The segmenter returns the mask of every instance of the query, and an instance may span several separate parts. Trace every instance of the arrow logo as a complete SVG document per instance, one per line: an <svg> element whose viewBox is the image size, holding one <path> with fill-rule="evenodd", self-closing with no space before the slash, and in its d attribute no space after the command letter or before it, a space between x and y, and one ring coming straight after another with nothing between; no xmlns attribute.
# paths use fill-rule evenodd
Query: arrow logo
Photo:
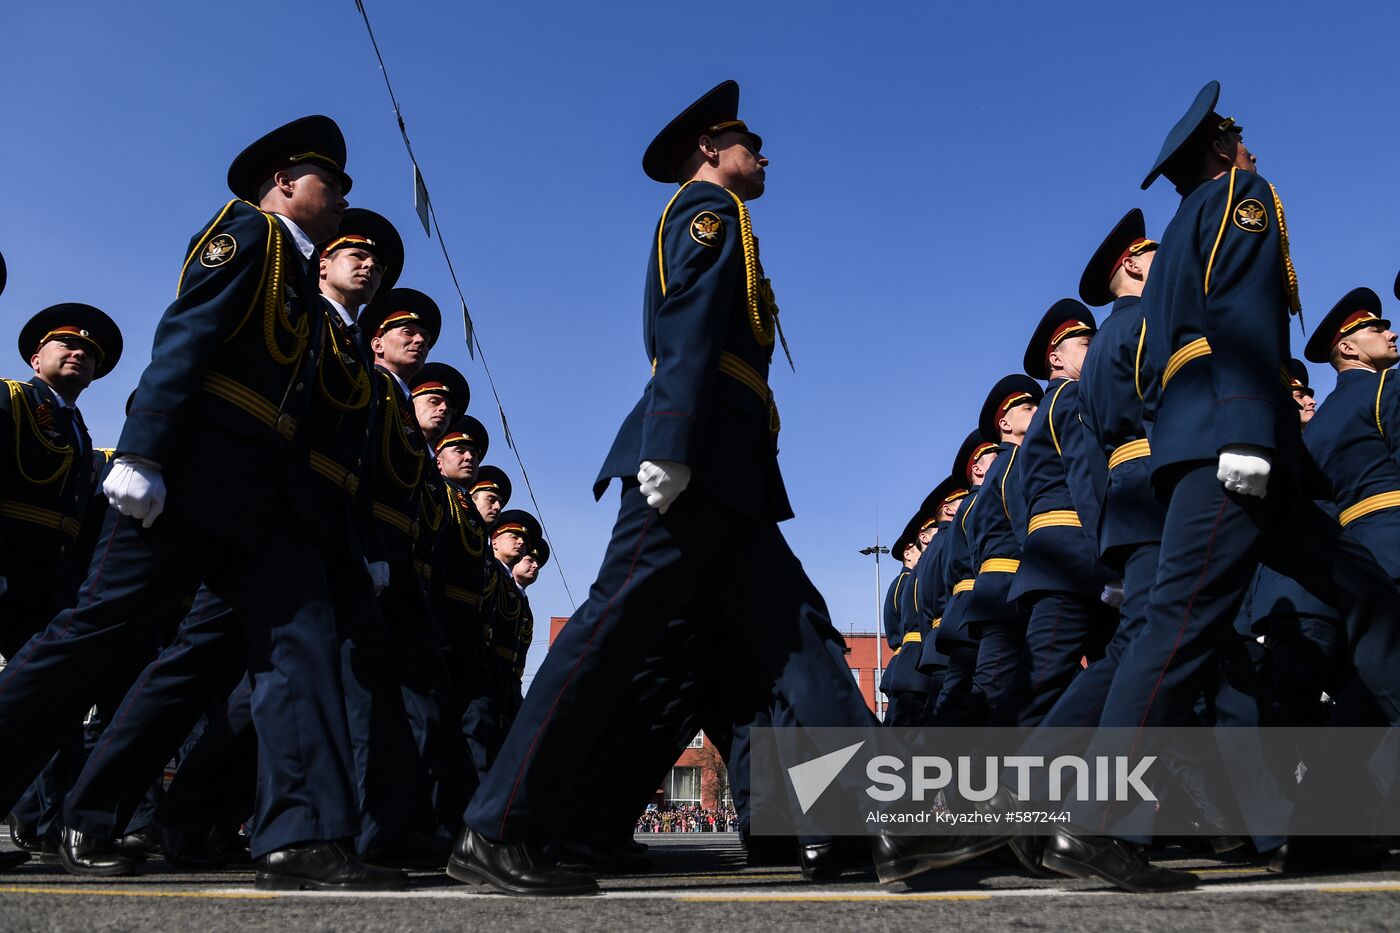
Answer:
<svg viewBox="0 0 1400 933"><path fill-rule="evenodd" d="M866 742L862 741L789 768L788 773L804 816Z"/></svg>

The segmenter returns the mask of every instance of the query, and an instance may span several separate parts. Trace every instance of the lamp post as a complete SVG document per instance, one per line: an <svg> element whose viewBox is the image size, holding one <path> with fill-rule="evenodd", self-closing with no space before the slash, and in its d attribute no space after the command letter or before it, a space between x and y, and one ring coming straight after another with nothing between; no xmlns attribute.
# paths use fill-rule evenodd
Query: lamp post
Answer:
<svg viewBox="0 0 1400 933"><path fill-rule="evenodd" d="M890 549L879 544L877 531L875 543L859 550L860 555L874 556L875 572L875 604L876 672L883 668L882 656L883 638L882 599L880 575L880 558L882 554L888 554ZM872 692L877 719L883 721L882 702L879 693L878 680L875 680Z"/></svg>

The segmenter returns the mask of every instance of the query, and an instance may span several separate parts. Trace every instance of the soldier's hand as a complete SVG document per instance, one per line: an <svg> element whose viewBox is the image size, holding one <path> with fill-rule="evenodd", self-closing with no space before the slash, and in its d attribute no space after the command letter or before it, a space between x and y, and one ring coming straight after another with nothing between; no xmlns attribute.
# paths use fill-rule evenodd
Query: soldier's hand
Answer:
<svg viewBox="0 0 1400 933"><path fill-rule="evenodd" d="M370 562L366 557L365 566L371 580L375 596L380 595L388 586L390 579L390 567L387 561L380 561Z"/></svg>
<svg viewBox="0 0 1400 933"><path fill-rule="evenodd" d="M1252 445L1231 445L1222 449L1219 456L1217 477L1228 491L1261 498L1266 495L1271 466L1270 452L1266 449Z"/></svg>
<svg viewBox="0 0 1400 933"><path fill-rule="evenodd" d="M1105 584L1100 597L1101 602L1110 607L1116 609L1121 607L1125 598L1125 593L1122 581L1115 581Z"/></svg>
<svg viewBox="0 0 1400 933"><path fill-rule="evenodd" d="M689 484L691 477L691 468L684 464L672 461L642 461L637 477L648 505L664 515L674 501Z"/></svg>
<svg viewBox="0 0 1400 933"><path fill-rule="evenodd" d="M142 520L142 527L149 528L163 511L166 497L166 489L160 465L144 458L129 456L117 456L102 489L111 504L120 514Z"/></svg>

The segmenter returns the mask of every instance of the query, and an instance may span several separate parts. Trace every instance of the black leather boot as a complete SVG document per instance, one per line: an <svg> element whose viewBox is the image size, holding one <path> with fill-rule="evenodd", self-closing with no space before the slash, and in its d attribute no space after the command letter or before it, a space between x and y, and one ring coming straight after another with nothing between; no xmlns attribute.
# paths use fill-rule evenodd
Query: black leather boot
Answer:
<svg viewBox="0 0 1400 933"><path fill-rule="evenodd" d="M98 838L67 827L62 831L58 851L59 863L71 874L82 876L106 877L135 874L138 870L139 862L120 851L114 840Z"/></svg>
<svg viewBox="0 0 1400 933"><path fill-rule="evenodd" d="M833 880L845 874L856 872L869 872L873 867L870 844L865 837L834 837L827 841L802 845L800 852L800 866L803 879L809 881L824 881Z"/></svg>
<svg viewBox="0 0 1400 933"><path fill-rule="evenodd" d="M338 841L316 841L289 846L256 859L255 889L261 890L399 891L406 890L410 881L403 871L364 864L345 844Z"/></svg>
<svg viewBox="0 0 1400 933"><path fill-rule="evenodd" d="M37 834L37 828L21 823L14 814L10 814L7 818L9 833L12 844L18 849L25 852L36 854L41 851L42 844Z"/></svg>
<svg viewBox="0 0 1400 933"><path fill-rule="evenodd" d="M1142 858L1132 846L1110 837L1082 836L1066 830L1060 830L1047 840L1041 856L1041 865L1073 878L1102 880L1122 890L1137 893L1159 893L1193 889L1200 883L1194 874L1153 865Z"/></svg>
<svg viewBox="0 0 1400 933"><path fill-rule="evenodd" d="M516 895L556 896L590 895L600 893L596 882L588 876L564 870L539 847L525 843L495 843L467 828L460 835L448 864L447 872L450 877L470 885L486 885L502 893Z"/></svg>
<svg viewBox="0 0 1400 933"><path fill-rule="evenodd" d="M904 880L934 869L950 867L984 855L1008 843L1010 837L1006 835L988 835L984 836L955 834L926 836L892 835L882 834L874 841L873 854L878 879L882 883Z"/></svg>

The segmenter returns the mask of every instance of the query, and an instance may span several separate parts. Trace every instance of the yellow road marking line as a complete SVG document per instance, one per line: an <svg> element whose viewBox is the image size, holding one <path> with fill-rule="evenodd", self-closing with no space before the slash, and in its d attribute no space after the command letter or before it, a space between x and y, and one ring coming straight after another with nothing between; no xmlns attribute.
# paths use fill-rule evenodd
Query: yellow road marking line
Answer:
<svg viewBox="0 0 1400 933"><path fill-rule="evenodd" d="M1185 869L1190 873L1198 875L1217 874L1265 874L1269 873L1269 869L1265 867L1240 867L1237 868Z"/></svg>
<svg viewBox="0 0 1400 933"><path fill-rule="evenodd" d="M1362 893L1385 892L1400 892L1400 884L1373 884L1363 887L1341 885L1335 886L1318 887L1316 890L1322 893Z"/></svg>
<svg viewBox="0 0 1400 933"><path fill-rule="evenodd" d="M943 894L891 892L887 894L874 894L784 895L758 894L677 896L676 900L686 902L849 902L882 901L902 902L913 901L980 901L993 899L991 894Z"/></svg>
<svg viewBox="0 0 1400 933"><path fill-rule="evenodd" d="M275 893L251 892L196 892L105 888L92 886L43 887L39 886L0 886L0 894L39 894L92 896L167 898L218 899L253 899L266 900L277 899L279 895Z"/></svg>
<svg viewBox="0 0 1400 933"><path fill-rule="evenodd" d="M756 883L774 881L784 881L801 880L801 873L779 873L767 874L733 873L731 874L717 874L699 875L669 874L665 875L649 874L644 875L649 879L656 880L676 879L687 882L700 881L735 881Z"/></svg>

